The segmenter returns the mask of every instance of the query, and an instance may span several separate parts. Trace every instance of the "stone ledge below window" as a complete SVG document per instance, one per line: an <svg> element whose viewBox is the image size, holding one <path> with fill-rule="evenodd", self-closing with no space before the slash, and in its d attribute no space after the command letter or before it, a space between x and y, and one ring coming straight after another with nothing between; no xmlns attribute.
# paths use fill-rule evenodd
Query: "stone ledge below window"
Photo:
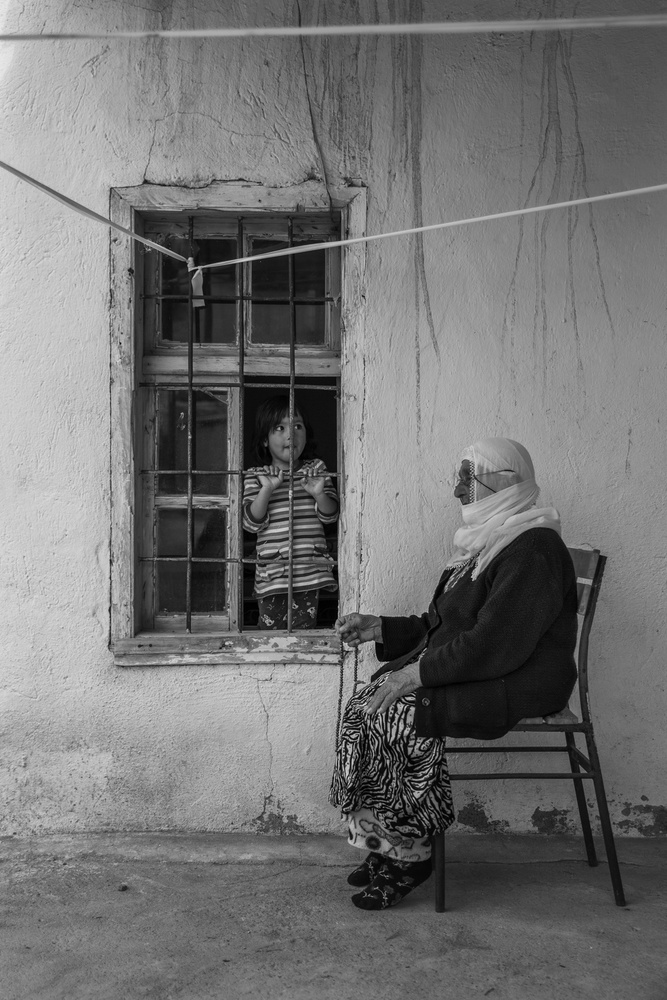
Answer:
<svg viewBox="0 0 667 1000"><path fill-rule="evenodd" d="M120 667L153 666L183 666L270 663L283 663L334 664L340 661L341 643L331 630L310 630L299 634L287 634L268 631L233 635L228 633L180 635L152 632L140 633L133 637L112 640L110 646L116 665Z"/></svg>

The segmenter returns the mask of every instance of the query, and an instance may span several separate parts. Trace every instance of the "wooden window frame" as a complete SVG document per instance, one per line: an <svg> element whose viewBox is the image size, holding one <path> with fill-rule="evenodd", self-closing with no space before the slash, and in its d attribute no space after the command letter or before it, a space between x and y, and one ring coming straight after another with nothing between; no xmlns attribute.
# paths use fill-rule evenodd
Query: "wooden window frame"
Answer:
<svg viewBox="0 0 667 1000"><path fill-rule="evenodd" d="M312 630L299 634L263 632L180 634L140 630L138 592L140 584L137 556L135 513L140 459L135 454L138 385L143 371L143 337L136 335L141 326L139 286L135 289L135 243L112 232L110 247L110 414L111 418L110 465L111 508L110 551L111 556L110 645L117 666L302 662L315 663L338 662L341 647L331 630ZM339 571L339 603L346 608L357 607L363 435L363 412L364 296L365 243L341 248L341 404L339 490L340 494ZM142 213L179 212L195 214L209 210L250 215L326 212L332 204L341 213L342 233L351 238L365 235L366 193L364 188L344 188L328 193L315 181L287 188L267 188L259 185L217 182L203 189L146 185L111 190L110 211L112 220L139 233ZM288 358L275 358L266 358L266 375L288 374ZM327 374L320 355L316 372L300 362L299 374ZM150 363L163 367L171 359L156 356Z"/></svg>

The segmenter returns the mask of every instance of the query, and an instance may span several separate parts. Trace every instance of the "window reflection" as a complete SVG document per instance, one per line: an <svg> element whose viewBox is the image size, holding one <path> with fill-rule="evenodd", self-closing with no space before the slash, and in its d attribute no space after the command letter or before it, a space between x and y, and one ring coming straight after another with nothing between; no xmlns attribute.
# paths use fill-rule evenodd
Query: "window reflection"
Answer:
<svg viewBox="0 0 667 1000"><path fill-rule="evenodd" d="M205 307L193 309L194 337L195 343L212 344L236 343L237 333L236 279L235 267L203 270L203 294L206 300ZM164 255L159 291L161 310L160 334L162 341L187 343L189 334L188 319L188 286L191 276L184 264ZM189 241L173 238L170 242L170 247L185 256L191 256L194 252L196 263L202 265L233 259L237 256L237 240L225 239L199 239L190 246ZM167 296L183 296L175 299Z"/></svg>
<svg viewBox="0 0 667 1000"><path fill-rule="evenodd" d="M158 394L158 419L157 492L161 495L187 495L188 484L187 475L182 472L188 468L188 394L186 389L172 390L161 389ZM210 473L228 468L228 413L226 393L211 393L194 390L193 395L193 468L200 473ZM228 476L194 474L193 479L193 492L198 495L228 495Z"/></svg>
<svg viewBox="0 0 667 1000"><path fill-rule="evenodd" d="M281 301L289 302L289 268L288 257L260 261L252 265L251 290L252 305L251 322L251 338L253 343L262 344L288 345L290 341L291 313L289 305L272 304ZM326 315L324 302L310 304L299 301L305 299L324 300L326 293L326 251L315 251L294 257L295 345L321 345L325 344L326 324ZM252 244L252 255L287 248L288 242L271 240L255 240ZM304 241L294 245L320 242L317 240Z"/></svg>
<svg viewBox="0 0 667 1000"><path fill-rule="evenodd" d="M157 603L158 613L181 613L186 605L187 570L185 558L187 554L187 509L157 509L156 552L158 557L183 557L183 562L157 562ZM224 563L202 563L194 561L191 567L192 613L219 614L226 611L226 576ZM192 554L195 559L224 559L226 555L226 518L223 510L210 508L204 509L198 508L193 511L193 541Z"/></svg>

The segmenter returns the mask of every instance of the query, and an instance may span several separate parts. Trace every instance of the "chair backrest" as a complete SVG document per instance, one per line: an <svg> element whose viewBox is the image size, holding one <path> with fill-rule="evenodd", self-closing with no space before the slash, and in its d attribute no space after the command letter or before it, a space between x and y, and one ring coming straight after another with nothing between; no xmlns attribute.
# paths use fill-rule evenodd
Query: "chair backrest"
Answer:
<svg viewBox="0 0 667 1000"><path fill-rule="evenodd" d="M579 694L583 721L590 722L590 709L588 687L588 642L607 557L602 555L598 549L567 546L572 559L577 579L578 611L579 626L578 633L578 652L577 657Z"/></svg>

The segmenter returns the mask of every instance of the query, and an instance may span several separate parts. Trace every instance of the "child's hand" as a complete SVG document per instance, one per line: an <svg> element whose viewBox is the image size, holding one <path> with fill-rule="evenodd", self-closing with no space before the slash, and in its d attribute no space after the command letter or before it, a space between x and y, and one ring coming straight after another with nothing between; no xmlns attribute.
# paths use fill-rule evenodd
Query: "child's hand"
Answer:
<svg viewBox="0 0 667 1000"><path fill-rule="evenodd" d="M301 484L308 494L316 499L324 494L326 481L326 477L319 475L317 468L307 468L302 470L299 480Z"/></svg>
<svg viewBox="0 0 667 1000"><path fill-rule="evenodd" d="M283 470L276 466L265 466L255 471L261 487L270 489L273 492L283 481Z"/></svg>

